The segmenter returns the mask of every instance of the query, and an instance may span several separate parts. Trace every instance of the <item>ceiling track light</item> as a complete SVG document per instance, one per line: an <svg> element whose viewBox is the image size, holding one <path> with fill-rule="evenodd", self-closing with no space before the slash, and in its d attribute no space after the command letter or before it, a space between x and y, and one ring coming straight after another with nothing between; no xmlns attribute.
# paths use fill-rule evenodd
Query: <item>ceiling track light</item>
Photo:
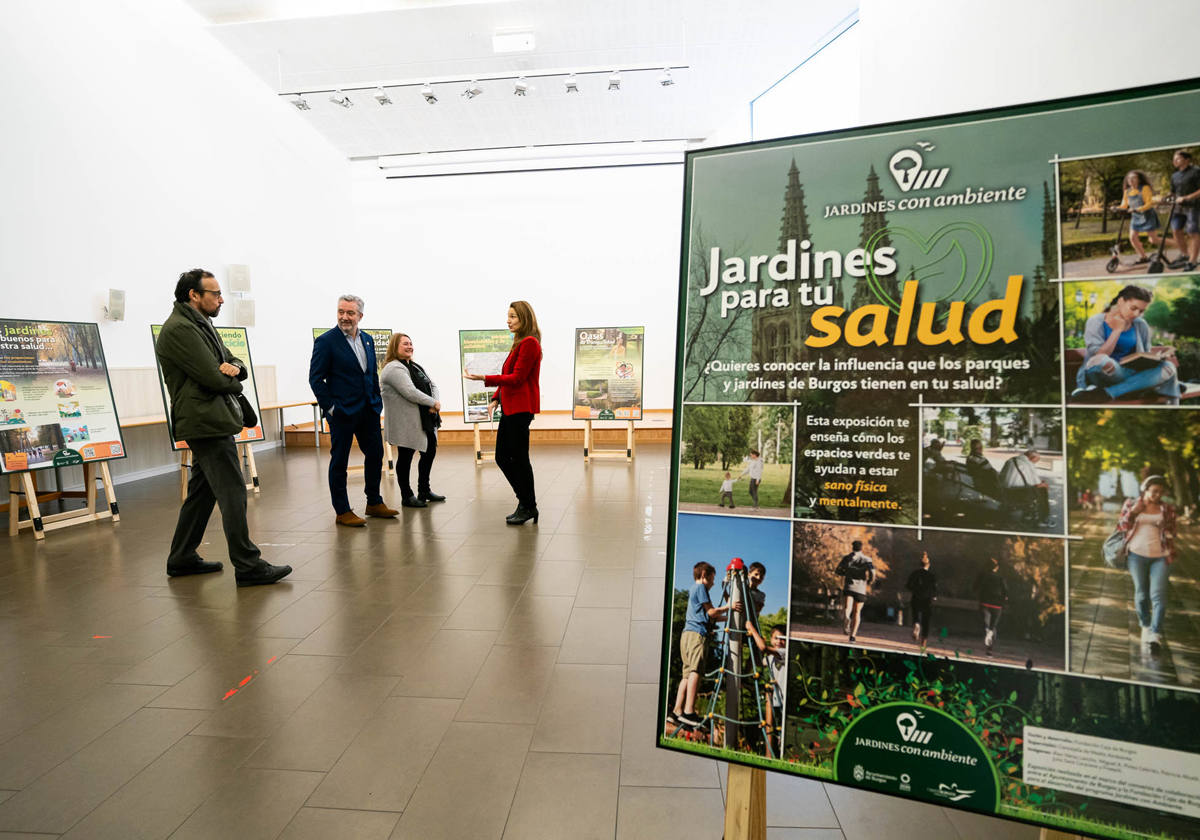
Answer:
<svg viewBox="0 0 1200 840"><path fill-rule="evenodd" d="M522 97L526 96L529 86L525 78L522 76L515 81L514 86L513 95Z"/></svg>
<svg viewBox="0 0 1200 840"><path fill-rule="evenodd" d="M476 80L472 80L468 85L461 95L469 100L474 98L482 94L483 90Z"/></svg>
<svg viewBox="0 0 1200 840"><path fill-rule="evenodd" d="M421 89L421 93L428 105L436 104L438 100L433 91L432 87L429 83L425 83Z"/></svg>
<svg viewBox="0 0 1200 840"><path fill-rule="evenodd" d="M305 111L311 110L311 107L303 95L298 94L292 103L298 110Z"/></svg>
<svg viewBox="0 0 1200 840"><path fill-rule="evenodd" d="M621 84L621 77L619 71L614 71L609 75L607 89L610 91L619 91Z"/></svg>
<svg viewBox="0 0 1200 840"><path fill-rule="evenodd" d="M567 77L565 81L565 89L566 93L580 93L575 72L571 72Z"/></svg>
<svg viewBox="0 0 1200 840"><path fill-rule="evenodd" d="M392 100L382 86L376 88L375 92L373 96L380 106L387 106L393 104Z"/></svg>
<svg viewBox="0 0 1200 840"><path fill-rule="evenodd" d="M674 85L674 80L672 76L670 68L664 68L658 78L658 82L661 86L666 87Z"/></svg>
<svg viewBox="0 0 1200 840"><path fill-rule="evenodd" d="M352 107L354 103L348 96L340 90L336 90L329 98L329 101L344 108L348 109Z"/></svg>

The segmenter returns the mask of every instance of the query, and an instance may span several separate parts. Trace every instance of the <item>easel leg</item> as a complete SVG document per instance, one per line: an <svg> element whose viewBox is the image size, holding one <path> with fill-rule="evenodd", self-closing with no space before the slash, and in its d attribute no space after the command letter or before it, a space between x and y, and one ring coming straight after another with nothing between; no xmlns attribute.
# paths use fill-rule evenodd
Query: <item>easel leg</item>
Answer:
<svg viewBox="0 0 1200 840"><path fill-rule="evenodd" d="M724 840L766 840L766 770L729 763L727 778L727 793L725 817Z"/></svg>
<svg viewBox="0 0 1200 840"><path fill-rule="evenodd" d="M105 496L108 502L113 522L120 522L119 510L115 492L115 487L113 483L107 461L101 461L99 465L102 484L104 488Z"/></svg>
<svg viewBox="0 0 1200 840"><path fill-rule="evenodd" d="M260 493L260 482L252 446L249 442L245 444L245 454L254 493Z"/></svg>
<svg viewBox="0 0 1200 840"><path fill-rule="evenodd" d="M9 480L9 520L8 533L10 537L18 534L19 530L19 507L21 498L20 491L20 480L17 474L11 474Z"/></svg>
<svg viewBox="0 0 1200 840"><path fill-rule="evenodd" d="M482 463L482 452L481 435L479 429L478 423L473 425L475 456L475 465L479 467Z"/></svg>
<svg viewBox="0 0 1200 840"><path fill-rule="evenodd" d="M191 460L189 449L180 450L180 471L179 475L180 489L180 496L181 502L186 501L189 478L189 467Z"/></svg>
<svg viewBox="0 0 1200 840"><path fill-rule="evenodd" d="M96 492L96 475L94 471L94 464L85 462L83 465L83 477L85 488L85 501L86 509L90 515L94 514L96 510L97 493Z"/></svg>
<svg viewBox="0 0 1200 840"><path fill-rule="evenodd" d="M589 454L591 445L592 431L592 424L591 420L586 420L584 427L584 435L583 456L585 464L589 462Z"/></svg>
<svg viewBox="0 0 1200 840"><path fill-rule="evenodd" d="M34 530L35 538L40 541L45 538L45 534L39 506L37 500L37 489L31 472L20 473L22 486L25 493L26 504Z"/></svg>
<svg viewBox="0 0 1200 840"><path fill-rule="evenodd" d="M627 428L627 462L631 462L633 458L634 446L634 424L632 420L629 420Z"/></svg>

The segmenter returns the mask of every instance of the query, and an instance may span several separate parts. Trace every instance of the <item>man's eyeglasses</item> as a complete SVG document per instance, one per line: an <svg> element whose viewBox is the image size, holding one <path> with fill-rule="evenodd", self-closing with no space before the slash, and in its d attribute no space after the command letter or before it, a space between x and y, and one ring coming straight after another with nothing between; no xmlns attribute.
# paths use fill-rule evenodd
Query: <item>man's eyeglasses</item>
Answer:
<svg viewBox="0 0 1200 840"><path fill-rule="evenodd" d="M222 294L221 290L200 289L198 292L203 295L204 294L213 294L217 296L221 296Z"/></svg>

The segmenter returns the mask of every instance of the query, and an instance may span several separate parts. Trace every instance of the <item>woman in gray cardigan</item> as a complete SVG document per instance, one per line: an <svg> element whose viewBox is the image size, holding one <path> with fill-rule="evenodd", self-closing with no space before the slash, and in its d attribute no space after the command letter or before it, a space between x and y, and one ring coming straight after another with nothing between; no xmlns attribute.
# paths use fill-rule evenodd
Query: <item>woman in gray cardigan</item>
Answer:
<svg viewBox="0 0 1200 840"><path fill-rule="evenodd" d="M445 502L445 497L430 490L429 476L437 447L437 427L441 424L439 390L421 366L412 361L413 345L410 336L397 332L390 339L383 369L380 375L380 387L385 410L386 440L399 448L395 467L404 507L424 508L430 502ZM418 463L418 492L414 495L409 481L411 462L415 452L421 453Z"/></svg>
<svg viewBox="0 0 1200 840"><path fill-rule="evenodd" d="M1120 361L1135 353L1151 354L1151 336L1149 326L1142 316L1152 300L1152 291L1139 286L1127 285L1117 294L1104 311L1090 317L1085 324L1085 360L1077 375L1076 389L1071 396L1071 402L1104 403L1135 395L1138 391L1150 391L1167 398L1168 404L1178 404L1181 393L1173 350L1157 353L1155 360L1146 360L1138 367L1123 366Z"/></svg>

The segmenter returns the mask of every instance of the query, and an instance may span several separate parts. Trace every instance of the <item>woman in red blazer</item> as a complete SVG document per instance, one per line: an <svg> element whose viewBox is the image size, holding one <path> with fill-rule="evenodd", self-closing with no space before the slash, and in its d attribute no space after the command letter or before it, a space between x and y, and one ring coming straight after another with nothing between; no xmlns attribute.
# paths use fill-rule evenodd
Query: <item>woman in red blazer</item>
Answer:
<svg viewBox="0 0 1200 840"><path fill-rule="evenodd" d="M518 498L518 508L505 519L509 525L520 525L530 520L538 522L533 472L529 457L529 429L534 415L540 411L539 377L542 354L538 324L531 306L527 301L514 301L509 306L506 323L514 336L514 342L499 374L486 376L464 372L465 378L484 381L485 386L497 388L489 409L493 411L498 403L502 412L497 432L495 460Z"/></svg>

